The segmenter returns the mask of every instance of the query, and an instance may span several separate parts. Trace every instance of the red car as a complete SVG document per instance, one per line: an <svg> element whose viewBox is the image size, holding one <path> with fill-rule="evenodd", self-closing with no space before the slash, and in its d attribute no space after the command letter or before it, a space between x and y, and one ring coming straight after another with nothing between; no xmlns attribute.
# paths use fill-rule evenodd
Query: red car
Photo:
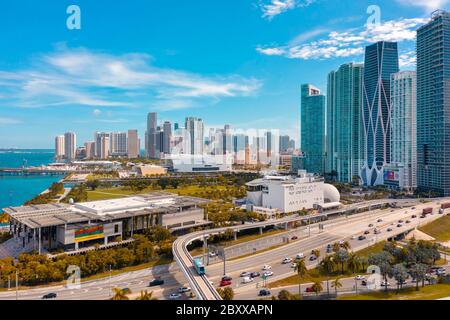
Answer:
<svg viewBox="0 0 450 320"><path fill-rule="evenodd" d="M227 286L232 284L232 281L230 280L221 280L220 284L220 288L221 287Z"/></svg>
<svg viewBox="0 0 450 320"><path fill-rule="evenodd" d="M314 292L312 288L313 287L308 287L307 289L306 287L306 292L309 293L310 293Z"/></svg>

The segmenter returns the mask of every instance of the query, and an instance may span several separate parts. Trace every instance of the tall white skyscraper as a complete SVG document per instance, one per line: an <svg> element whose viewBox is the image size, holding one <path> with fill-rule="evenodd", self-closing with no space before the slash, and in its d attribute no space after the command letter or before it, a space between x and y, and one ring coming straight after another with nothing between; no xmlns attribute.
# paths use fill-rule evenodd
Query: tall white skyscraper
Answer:
<svg viewBox="0 0 450 320"><path fill-rule="evenodd" d="M391 155L390 163L386 168L384 175L384 183L389 186L401 189L411 190L417 188L417 124L416 109L417 105L416 100L416 72L412 71L403 71L391 75L391 141L390 145L391 149L390 155Z"/></svg>
<svg viewBox="0 0 450 320"><path fill-rule="evenodd" d="M110 135L110 155L115 156L126 156L127 154L127 133L125 132L112 132Z"/></svg>
<svg viewBox="0 0 450 320"><path fill-rule="evenodd" d="M55 159L60 160L64 158L65 154L65 137L62 135L55 137Z"/></svg>
<svg viewBox="0 0 450 320"><path fill-rule="evenodd" d="M185 122L187 122L185 126L190 135L191 143L191 150L190 154L195 155L203 155L204 137L204 124L202 119L193 117L187 117Z"/></svg>
<svg viewBox="0 0 450 320"><path fill-rule="evenodd" d="M84 147L85 145L86 159L91 159L95 158L95 142L93 141L87 141L89 142L85 142Z"/></svg>
<svg viewBox="0 0 450 320"><path fill-rule="evenodd" d="M101 136L100 147L100 157L101 159L105 159L109 158L110 154L110 136L103 136L102 138Z"/></svg>
<svg viewBox="0 0 450 320"><path fill-rule="evenodd" d="M71 161L75 159L76 155L76 148L77 144L76 139L76 134L72 132L66 132L64 136L65 158L69 161Z"/></svg>
<svg viewBox="0 0 450 320"><path fill-rule="evenodd" d="M159 133L157 131L157 113L151 112L153 113L148 113L147 120L147 134L146 139L147 137L146 150L146 155L148 158L152 158L154 159L158 157L159 157L159 150L157 150L157 146L159 137Z"/></svg>

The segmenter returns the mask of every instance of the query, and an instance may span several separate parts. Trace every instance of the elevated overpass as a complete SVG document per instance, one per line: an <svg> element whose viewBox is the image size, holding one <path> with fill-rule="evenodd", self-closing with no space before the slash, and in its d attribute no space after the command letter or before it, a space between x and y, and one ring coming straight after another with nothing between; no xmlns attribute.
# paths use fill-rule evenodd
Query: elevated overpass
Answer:
<svg viewBox="0 0 450 320"><path fill-rule="evenodd" d="M306 221L313 219L327 218L329 216L338 215L345 212L350 209L356 211L367 208L369 210L381 206L396 203L417 203L417 199L384 199L380 200L375 200L347 206L341 210L335 210L318 214L303 216L295 215L277 219L254 223L223 227L219 228L195 232L179 237L174 241L172 249L175 261L177 262L181 270L186 277L192 289L200 300L220 300L221 298L218 294L214 286L211 284L206 275L199 276L193 265L193 259L186 247L196 240L200 240L205 241L208 236L220 234L225 232L230 229L236 232L249 229L264 228L268 226L281 225L286 225L291 222Z"/></svg>

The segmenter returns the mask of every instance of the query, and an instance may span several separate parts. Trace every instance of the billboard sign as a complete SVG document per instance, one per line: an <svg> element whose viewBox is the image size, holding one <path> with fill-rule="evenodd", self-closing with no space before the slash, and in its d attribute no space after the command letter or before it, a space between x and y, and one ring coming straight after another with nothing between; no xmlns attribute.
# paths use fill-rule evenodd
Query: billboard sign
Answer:
<svg viewBox="0 0 450 320"><path fill-rule="evenodd" d="M82 242L91 240L100 239L104 238L104 230L103 225L100 225L96 226L91 226L80 228L76 230L75 231L75 242Z"/></svg>

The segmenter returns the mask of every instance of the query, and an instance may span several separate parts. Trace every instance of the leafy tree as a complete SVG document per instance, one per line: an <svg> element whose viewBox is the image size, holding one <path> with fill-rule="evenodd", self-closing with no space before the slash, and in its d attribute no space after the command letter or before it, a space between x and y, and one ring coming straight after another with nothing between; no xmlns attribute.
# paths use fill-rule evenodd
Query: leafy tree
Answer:
<svg viewBox="0 0 450 320"><path fill-rule="evenodd" d="M350 253L348 257L347 265L349 270L354 273L354 272L358 272L361 268L361 262L358 256L354 253Z"/></svg>
<svg viewBox="0 0 450 320"><path fill-rule="evenodd" d="M417 263L410 267L409 272L412 277L412 278L416 280L416 291L420 290L419 289L419 281L422 281L422 286L424 286L425 277L428 269L426 265L425 264Z"/></svg>
<svg viewBox="0 0 450 320"><path fill-rule="evenodd" d="M349 255L347 251L343 249L341 249L335 253L334 258L334 259L336 262L341 264L341 273L344 274L344 266L347 261L348 261Z"/></svg>
<svg viewBox="0 0 450 320"><path fill-rule="evenodd" d="M136 300L156 300L158 299L153 297L153 292L149 292L146 290L141 290L140 295Z"/></svg>
<svg viewBox="0 0 450 320"><path fill-rule="evenodd" d="M392 275L397 282L397 292L403 287L403 283L409 276L408 271L404 265L400 263L395 265L394 265L392 269Z"/></svg>
<svg viewBox="0 0 450 320"><path fill-rule="evenodd" d="M387 282L387 278L388 276L391 272L391 265L394 259L394 258L389 252L383 251L378 253L372 254L370 255L368 260L369 264L378 266L383 277L385 282ZM385 286L385 291L387 291L387 286Z"/></svg>
<svg viewBox="0 0 450 320"><path fill-rule="evenodd" d="M88 185L86 186L92 190L96 190L100 185L100 181L96 179L95 180L91 180L87 181L86 185Z"/></svg>
<svg viewBox="0 0 450 320"><path fill-rule="evenodd" d="M221 288L217 289L217 291L222 298L222 299L226 301L230 301L233 300L234 296L234 292L232 288L230 287L226 287L223 289Z"/></svg>
<svg viewBox="0 0 450 320"><path fill-rule="evenodd" d="M280 291L278 295L278 299L281 300L293 300L293 298L292 294L288 291L283 289L283 290Z"/></svg>
<svg viewBox="0 0 450 320"><path fill-rule="evenodd" d="M314 282L311 288L312 288L313 292L315 292L317 296L323 291L322 281L318 280Z"/></svg>

